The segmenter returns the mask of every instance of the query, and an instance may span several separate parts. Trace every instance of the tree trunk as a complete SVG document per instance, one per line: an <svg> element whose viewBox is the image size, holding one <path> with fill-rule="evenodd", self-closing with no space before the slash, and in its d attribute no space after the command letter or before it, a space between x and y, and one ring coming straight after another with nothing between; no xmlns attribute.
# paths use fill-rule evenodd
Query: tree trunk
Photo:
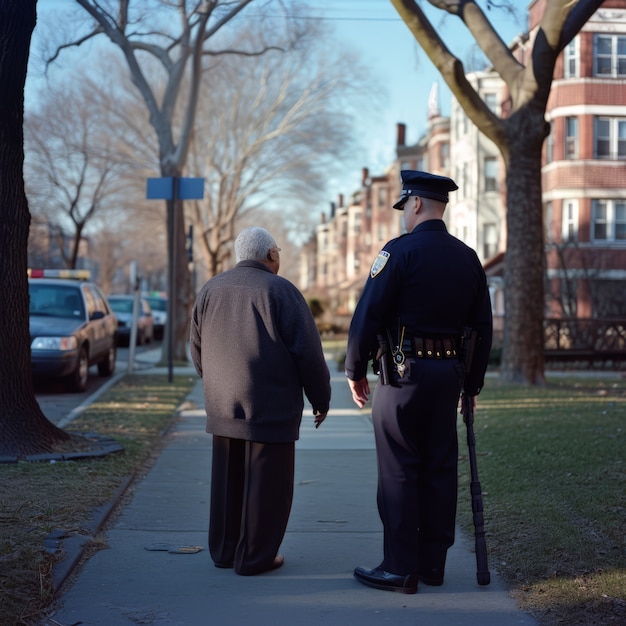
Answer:
<svg viewBox="0 0 626 626"><path fill-rule="evenodd" d="M544 237L541 189L541 147L546 134L546 126L542 110L534 113L529 109L523 109L510 118L507 125L509 153L506 173L507 203L507 242L504 283L505 297L505 321L501 376L507 382L544 385L543 337L544 293Z"/></svg>
<svg viewBox="0 0 626 626"><path fill-rule="evenodd" d="M27 251L30 216L24 189L23 170L24 155L23 143L24 89L30 41L36 18L36 0L0 0L0 105L0 286L3 296L3 302L0 308L0 455L20 457L24 455L49 451L55 441L70 437L47 420L36 401L32 380L30 361L29 306L27 271Z"/></svg>
<svg viewBox="0 0 626 626"><path fill-rule="evenodd" d="M187 345L189 338L189 321L192 303L189 266L185 246L185 227L184 208L182 200L173 199L166 202L168 254L168 299L166 340L163 344L162 351L162 360L169 363L170 351L172 362L188 362L187 351ZM180 177L180 173L164 172L162 176Z"/></svg>

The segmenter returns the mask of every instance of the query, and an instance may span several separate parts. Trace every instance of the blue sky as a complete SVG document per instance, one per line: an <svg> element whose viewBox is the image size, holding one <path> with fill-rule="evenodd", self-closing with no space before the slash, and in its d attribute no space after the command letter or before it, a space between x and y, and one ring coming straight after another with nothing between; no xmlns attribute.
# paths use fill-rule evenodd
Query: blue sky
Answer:
<svg viewBox="0 0 626 626"><path fill-rule="evenodd" d="M415 143L426 129L428 110L428 98L433 84L437 82L442 115L448 115L450 111L450 92L433 65L419 46L389 0L324 0L316 4L322 14L328 18L337 32L339 40L357 49L371 70L372 88L384 92L386 96L382 114L377 116L374 124L365 119L360 131L367 136L367 153L363 155L361 167L369 167L372 174L381 173L395 158L396 124L401 122L407 125L407 144ZM473 40L460 20L420 2L451 51L463 61L468 56ZM496 11L488 11L487 15L504 41L508 43L518 34L526 30L526 12L519 11L518 19Z"/></svg>
<svg viewBox="0 0 626 626"><path fill-rule="evenodd" d="M383 96L382 105L375 111L364 109L358 113L356 127L362 148L354 156L353 162L345 164L347 170L332 177L330 203L338 193L351 194L360 183L361 169L367 166L372 174L380 174L394 160L397 122L405 123L407 127L407 143L415 143L426 128L429 93L433 84L438 83L441 110L445 116L450 110L450 95L444 83L426 55L421 50L389 0L318 0L310 3L318 17L326 20L336 30L338 46L347 46L355 50L370 72L371 88ZM423 0L421 4L451 51L462 59L467 59L473 40L459 19L446 15L443 11L433 9ZM508 43L518 34L526 29L525 3L518 11L517 18L495 10L487 11L487 15L504 41ZM54 19L55 10L83 10L75 6L74 0L38 0L38 18L40 22ZM39 82L33 72L27 79L27 100L35 95L31 87ZM39 29L35 29L33 44L37 43ZM252 10L255 5L253 1L246 10Z"/></svg>

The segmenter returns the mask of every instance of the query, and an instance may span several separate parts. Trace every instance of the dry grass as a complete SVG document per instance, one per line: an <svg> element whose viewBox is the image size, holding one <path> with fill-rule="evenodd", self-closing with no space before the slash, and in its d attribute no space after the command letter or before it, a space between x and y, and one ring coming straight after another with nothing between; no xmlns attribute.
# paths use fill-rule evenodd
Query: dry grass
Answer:
<svg viewBox="0 0 626 626"><path fill-rule="evenodd" d="M68 536L79 534L90 538L90 550L99 549L98 537L91 537L92 529L85 527L96 508L110 501L117 490L132 476L145 469L151 457L162 445L162 434L172 420L176 410L192 388L196 378L178 376L169 384L165 376L135 375L125 377L86 410L67 430L79 433L94 433L115 438L124 448L123 452L111 454L104 457L65 462L27 463L0 465L0 625L9 626L38 623L44 609L50 604L54 592L52 572L53 563L64 555L53 547L45 551L45 540L53 533ZM94 444L78 438L74 438L73 449L79 450ZM69 447L65 444L58 451L67 452Z"/></svg>

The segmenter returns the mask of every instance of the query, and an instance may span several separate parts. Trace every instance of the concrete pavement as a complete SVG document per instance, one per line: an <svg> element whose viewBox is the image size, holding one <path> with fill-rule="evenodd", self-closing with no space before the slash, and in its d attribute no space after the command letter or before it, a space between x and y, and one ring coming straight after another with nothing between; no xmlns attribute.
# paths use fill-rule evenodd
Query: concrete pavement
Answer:
<svg viewBox="0 0 626 626"><path fill-rule="evenodd" d="M108 547L91 556L74 578L61 589L52 614L42 623L48 626L121 626L142 624L191 626L255 624L259 626L300 624L333 626L382 624L438 626L536 626L536 621L518 609L491 566L491 585L477 586L473 540L458 531L456 544L449 553L445 584L439 588L421 585L415 596L368 589L353 578L352 571L358 565L373 567L382 559L382 529L376 507L376 464L370 409L359 410L352 402L344 376L330 362L333 387L331 410L322 427L314 429L310 407L306 408L296 454L295 494L289 525L280 553L286 557L283 568L255 577L241 577L228 570L214 568L207 547L207 536L210 481L211 438L204 430L205 418L200 380L188 398L194 409L182 411L158 460L143 480L132 489L132 497L108 527L105 538ZM186 554L185 549L196 546L200 551Z"/></svg>

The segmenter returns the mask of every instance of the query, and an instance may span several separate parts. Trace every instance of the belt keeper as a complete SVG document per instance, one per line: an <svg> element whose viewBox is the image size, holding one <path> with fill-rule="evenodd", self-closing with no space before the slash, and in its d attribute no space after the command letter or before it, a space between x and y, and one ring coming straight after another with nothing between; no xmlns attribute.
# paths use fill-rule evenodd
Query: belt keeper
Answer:
<svg viewBox="0 0 626 626"><path fill-rule="evenodd" d="M425 346L426 356L432 358L435 352L434 340L432 339L427 338L424 340Z"/></svg>
<svg viewBox="0 0 626 626"><path fill-rule="evenodd" d="M423 358L424 356L424 348L423 339L419 338L415 338L414 340L415 348L415 353L418 358Z"/></svg>
<svg viewBox="0 0 626 626"><path fill-rule="evenodd" d="M415 358L435 358L439 359L446 358L452 358L457 356L456 340L452 338L429 338L413 337L412 344Z"/></svg>

